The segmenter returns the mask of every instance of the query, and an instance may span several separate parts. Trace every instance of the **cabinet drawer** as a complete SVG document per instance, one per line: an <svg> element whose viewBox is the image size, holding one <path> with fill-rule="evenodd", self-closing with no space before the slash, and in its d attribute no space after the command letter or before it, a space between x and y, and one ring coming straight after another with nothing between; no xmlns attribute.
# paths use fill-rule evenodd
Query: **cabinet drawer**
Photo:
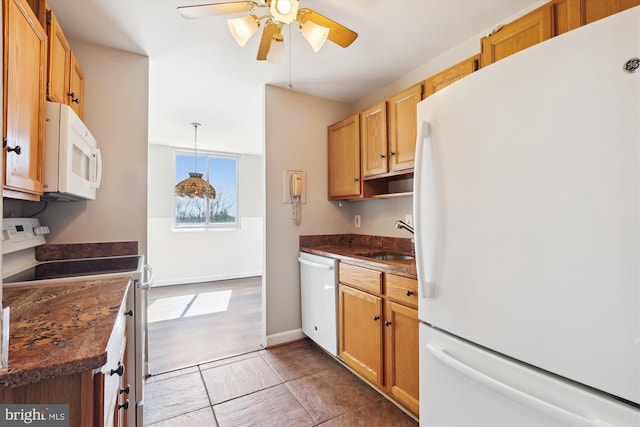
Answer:
<svg viewBox="0 0 640 427"><path fill-rule="evenodd" d="M390 274L385 275L386 283L386 294L389 298L402 303L417 307L418 299L418 287L417 280L415 279Z"/></svg>
<svg viewBox="0 0 640 427"><path fill-rule="evenodd" d="M382 272L347 264L341 262L339 265L339 280L340 282L360 289L369 292L379 295L381 294L381 282Z"/></svg>

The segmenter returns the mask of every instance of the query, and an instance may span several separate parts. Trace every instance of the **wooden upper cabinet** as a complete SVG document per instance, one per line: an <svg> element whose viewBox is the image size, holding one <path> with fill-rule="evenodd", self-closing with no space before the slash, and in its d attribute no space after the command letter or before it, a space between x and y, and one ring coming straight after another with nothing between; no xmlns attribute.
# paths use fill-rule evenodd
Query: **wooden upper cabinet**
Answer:
<svg viewBox="0 0 640 427"><path fill-rule="evenodd" d="M636 6L640 5L640 0L582 0L581 3L582 7L581 14L583 21L583 25L590 23L608 16Z"/></svg>
<svg viewBox="0 0 640 427"><path fill-rule="evenodd" d="M362 176L366 177L385 173L388 171L387 164L387 105L386 101L382 101L361 112L361 133L362 155Z"/></svg>
<svg viewBox="0 0 640 427"><path fill-rule="evenodd" d="M71 49L55 15L51 10L47 10L47 33L49 42L48 55L48 89L47 96L48 100L59 103L67 103L67 94L69 86Z"/></svg>
<svg viewBox="0 0 640 427"><path fill-rule="evenodd" d="M48 94L47 96L50 101L62 103L70 106L82 120L83 117L84 75L76 58L60 26L55 14L51 9L47 9L46 15L47 25L47 34L49 39L48 60Z"/></svg>
<svg viewBox="0 0 640 427"><path fill-rule="evenodd" d="M472 73L478 70L480 65L480 55L478 54L456 64L426 79L424 83L424 97L426 98L439 90Z"/></svg>
<svg viewBox="0 0 640 427"><path fill-rule="evenodd" d="M630 8L640 5L640 0L552 0L554 19L554 35L558 35L587 24Z"/></svg>
<svg viewBox="0 0 640 427"><path fill-rule="evenodd" d="M481 66L483 67L550 38L553 36L553 26L552 3L548 3L521 17L505 25L494 33L481 39Z"/></svg>
<svg viewBox="0 0 640 427"><path fill-rule="evenodd" d="M4 196L28 200L38 200L43 192L43 156L46 83L46 75L45 71L47 39L45 31L28 4L25 0L3 0L4 92L3 136L7 146L4 150Z"/></svg>
<svg viewBox="0 0 640 427"><path fill-rule="evenodd" d="M328 198L331 200L357 198L362 195L362 187L360 163L360 118L359 114L355 114L328 127Z"/></svg>
<svg viewBox="0 0 640 427"><path fill-rule="evenodd" d="M80 118L83 119L84 103L84 75L74 54L71 51L70 64L69 86L68 99L68 103Z"/></svg>
<svg viewBox="0 0 640 427"><path fill-rule="evenodd" d="M388 104L388 129L389 133L388 150L388 165L389 171L399 171L414 168L416 139L417 137L417 104L422 100L423 84L417 84L400 93L389 99Z"/></svg>

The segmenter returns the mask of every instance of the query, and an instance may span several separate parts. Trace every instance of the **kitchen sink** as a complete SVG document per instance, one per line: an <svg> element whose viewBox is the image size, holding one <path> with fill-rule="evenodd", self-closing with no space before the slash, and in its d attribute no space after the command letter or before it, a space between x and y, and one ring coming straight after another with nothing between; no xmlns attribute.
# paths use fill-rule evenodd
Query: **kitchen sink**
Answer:
<svg viewBox="0 0 640 427"><path fill-rule="evenodd" d="M414 260L415 258L414 256L402 254L394 253L376 252L378 253L368 253L356 254L363 257L370 258L378 260L392 261L409 260Z"/></svg>

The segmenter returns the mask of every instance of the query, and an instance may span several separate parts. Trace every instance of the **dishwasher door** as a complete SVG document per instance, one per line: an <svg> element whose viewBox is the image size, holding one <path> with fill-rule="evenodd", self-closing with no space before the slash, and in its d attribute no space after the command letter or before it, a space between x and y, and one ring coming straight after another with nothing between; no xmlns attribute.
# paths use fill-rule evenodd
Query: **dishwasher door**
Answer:
<svg viewBox="0 0 640 427"><path fill-rule="evenodd" d="M302 332L331 354L337 356L337 263L336 259L300 252L298 260L300 265Z"/></svg>

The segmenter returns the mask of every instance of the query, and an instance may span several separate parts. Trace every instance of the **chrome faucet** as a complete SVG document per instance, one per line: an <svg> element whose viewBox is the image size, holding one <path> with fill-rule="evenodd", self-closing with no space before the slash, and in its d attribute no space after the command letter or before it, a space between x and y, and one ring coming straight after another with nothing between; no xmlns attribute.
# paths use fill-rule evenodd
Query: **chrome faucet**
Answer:
<svg viewBox="0 0 640 427"><path fill-rule="evenodd" d="M395 224L395 227L399 229L403 228L413 234L414 234L414 228L409 225L403 221L401 220L397 220Z"/></svg>

